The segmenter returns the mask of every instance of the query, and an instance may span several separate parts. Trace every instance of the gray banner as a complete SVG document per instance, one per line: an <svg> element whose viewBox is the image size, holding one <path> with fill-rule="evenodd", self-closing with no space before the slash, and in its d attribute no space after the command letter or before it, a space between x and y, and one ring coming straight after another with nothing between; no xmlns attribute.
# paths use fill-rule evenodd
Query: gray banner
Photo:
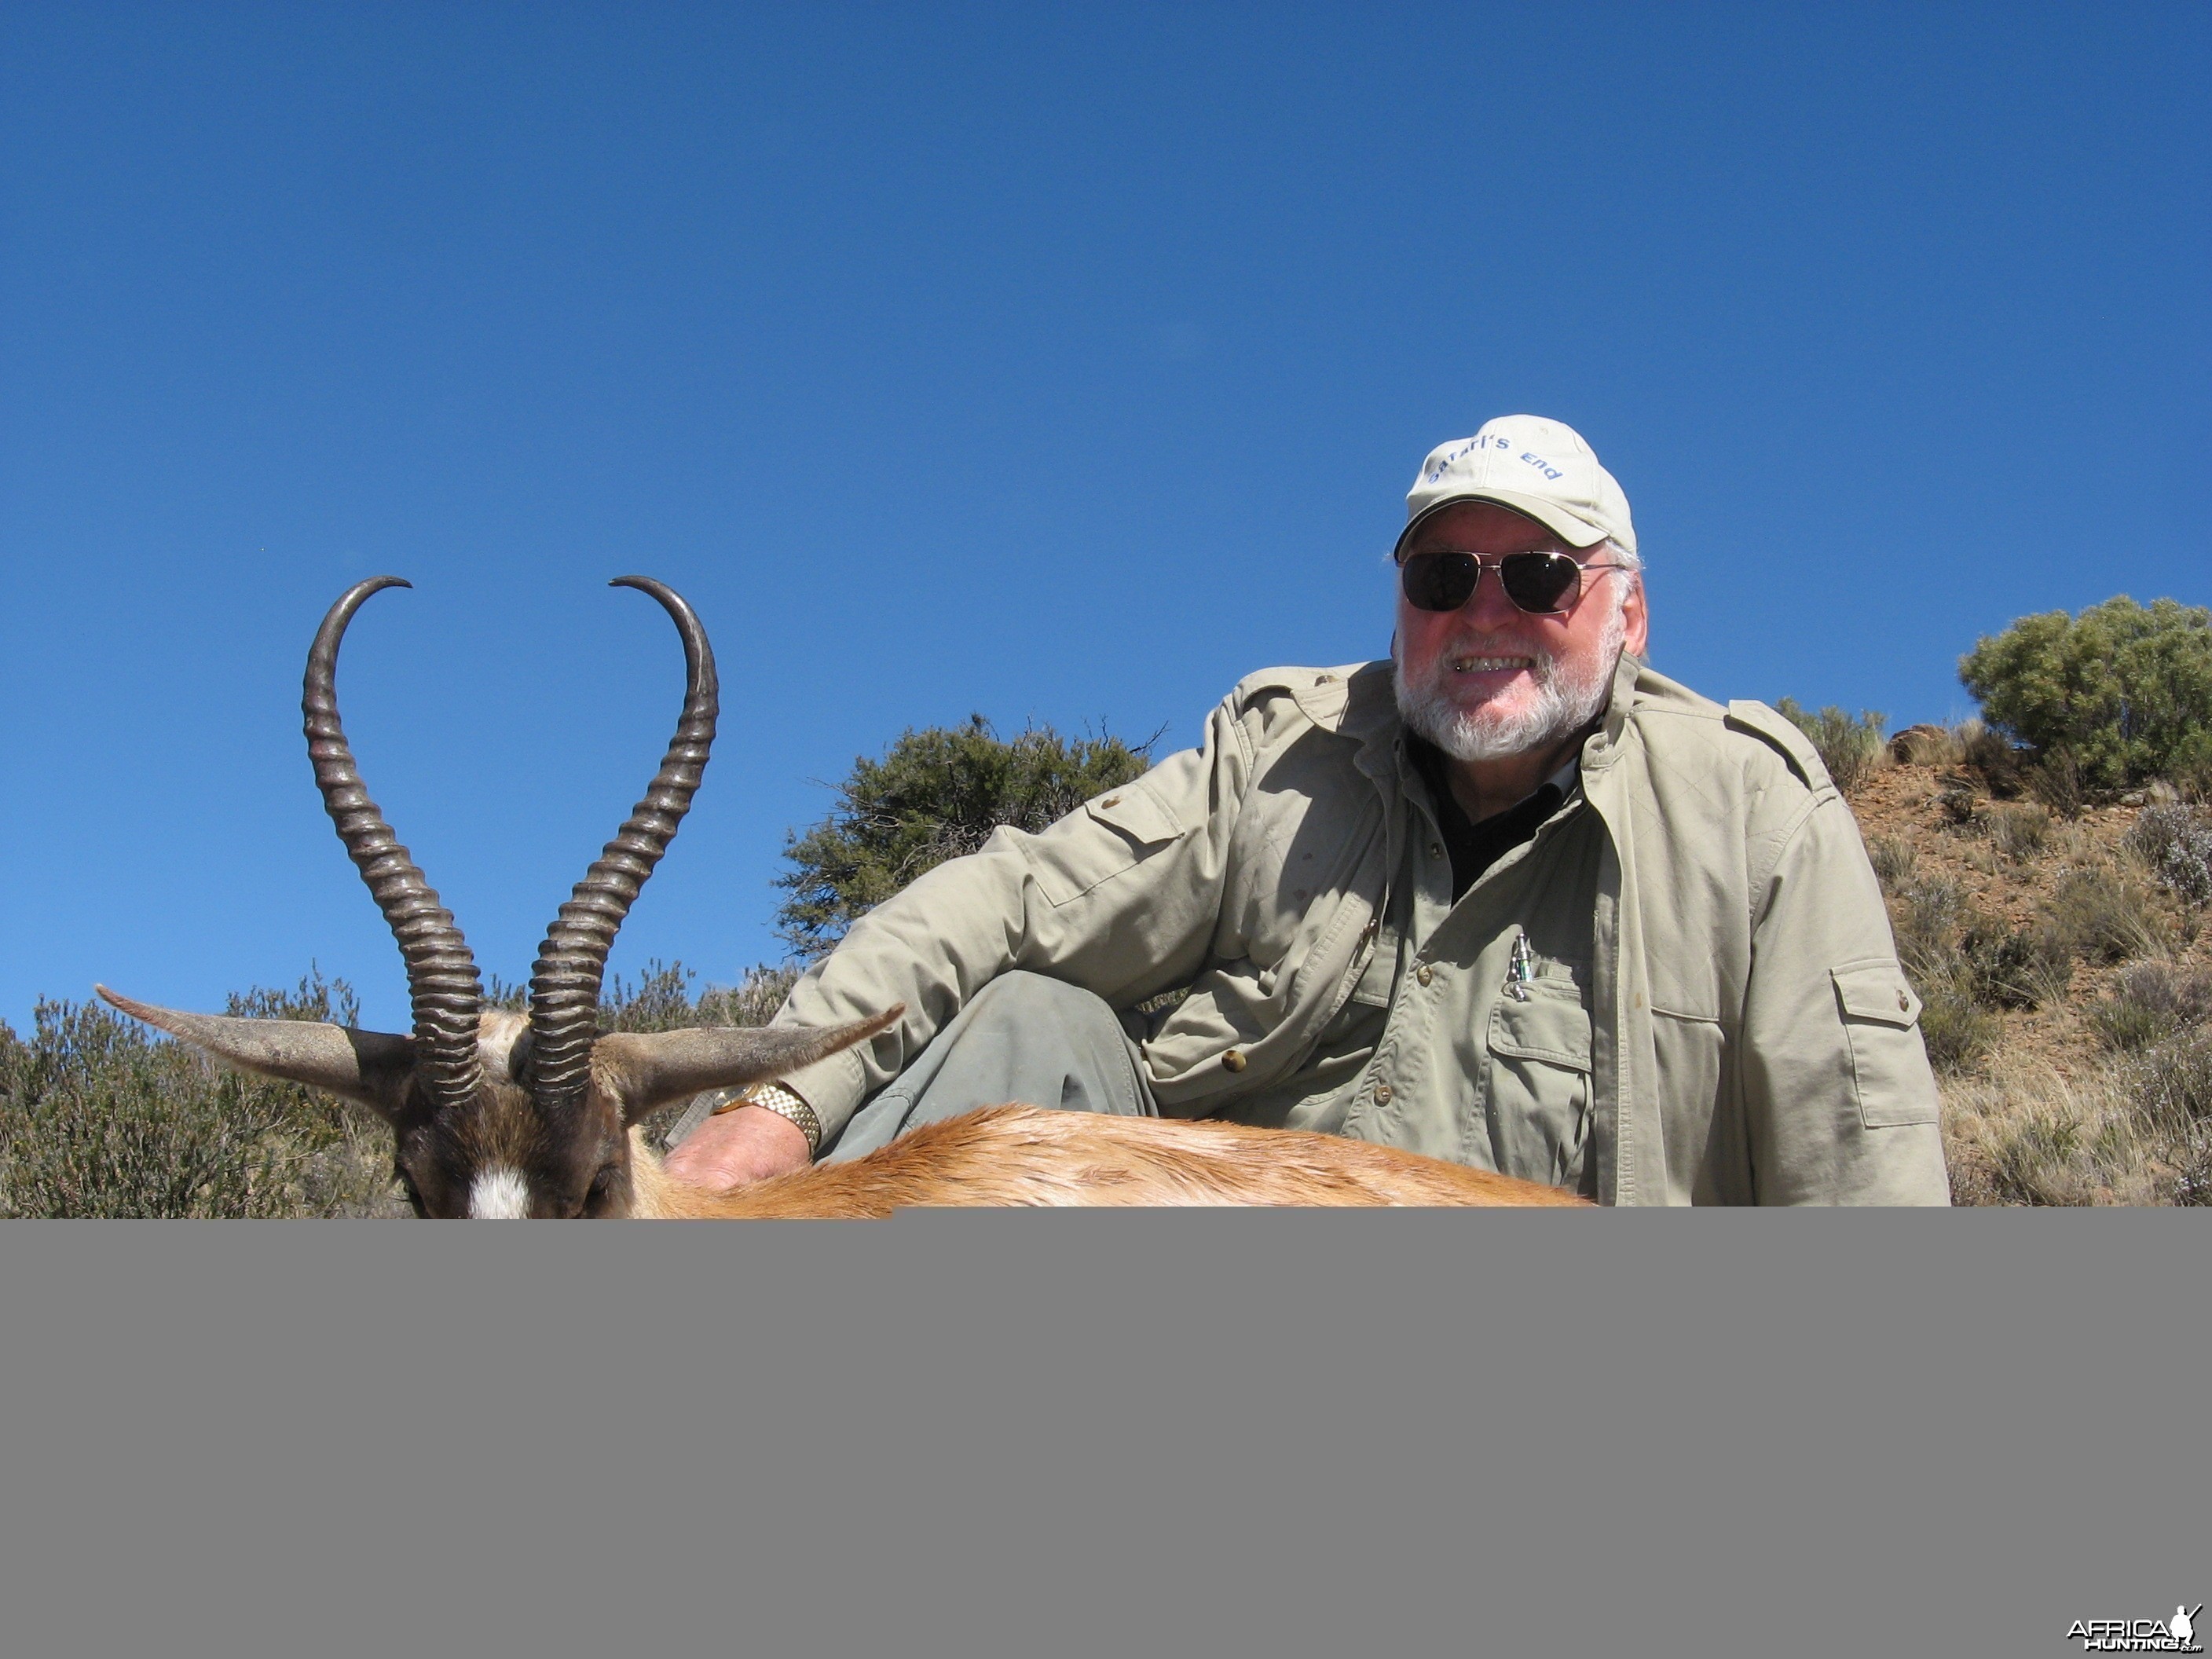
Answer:
<svg viewBox="0 0 2212 1659"><path fill-rule="evenodd" d="M890 1223L495 1229L345 1223L1 1223L7 1449L0 1529L0 1649L29 1655L670 1652L1056 1654L2065 1654L2075 1620L2161 1619L2212 1598L2202 1504L2207 1232L2193 1212L1265 1213L915 1214Z"/></svg>

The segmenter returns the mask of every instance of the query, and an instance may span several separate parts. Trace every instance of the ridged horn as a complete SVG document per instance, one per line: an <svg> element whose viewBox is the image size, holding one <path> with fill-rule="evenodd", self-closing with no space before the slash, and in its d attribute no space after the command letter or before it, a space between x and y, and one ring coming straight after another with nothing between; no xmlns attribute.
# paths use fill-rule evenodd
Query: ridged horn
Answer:
<svg viewBox="0 0 2212 1659"><path fill-rule="evenodd" d="M482 1079L477 1044L483 992L477 969L463 933L365 790L341 724L335 691L336 665L341 641L354 613L368 597L386 587L411 586L403 579L386 575L367 580L349 589L325 614L308 656L303 690L304 726L317 784L339 836L366 882L399 946L408 975L420 1080L436 1105L457 1104L475 1097Z"/></svg>
<svg viewBox="0 0 2212 1659"><path fill-rule="evenodd" d="M617 931L687 813L708 757L719 712L718 684L713 654L703 628L688 604L665 584L635 574L617 579L609 585L639 589L656 599L673 619L684 642L687 672L687 693L674 736L647 793L559 911L533 965L530 985L531 1047L528 1070L532 1097L544 1110L558 1112L575 1103L586 1085L606 959Z"/></svg>

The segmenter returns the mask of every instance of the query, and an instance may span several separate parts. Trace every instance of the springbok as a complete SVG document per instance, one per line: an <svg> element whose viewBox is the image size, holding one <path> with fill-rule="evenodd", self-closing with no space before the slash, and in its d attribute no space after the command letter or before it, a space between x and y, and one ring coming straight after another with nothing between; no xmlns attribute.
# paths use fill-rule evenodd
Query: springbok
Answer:
<svg viewBox="0 0 2212 1659"><path fill-rule="evenodd" d="M690 606L665 584L637 575L614 581L653 597L674 620L685 649L688 688L675 736L647 793L559 911L533 965L526 1016L483 1009L481 979L464 935L366 792L339 720L334 681L340 643L353 615L371 594L407 582L387 575L355 585L325 614L307 660L303 705L310 757L326 809L399 944L414 1012L411 1036L302 1022L194 1014L145 1005L96 987L109 1004L237 1067L321 1089L375 1109L394 1131L396 1176L421 1217L863 1218L915 1206L1397 1205L1579 1205L1564 1191L1355 1140L1212 1122L1121 1118L1004 1105L919 1128L859 1160L814 1167L722 1194L684 1184L668 1176L635 1126L655 1109L706 1091L743 1087L781 1076L887 1029L903 1007L831 1029L708 1028L646 1035L597 1031L604 965L618 928L688 811L708 758L718 714L718 681L706 632Z"/></svg>

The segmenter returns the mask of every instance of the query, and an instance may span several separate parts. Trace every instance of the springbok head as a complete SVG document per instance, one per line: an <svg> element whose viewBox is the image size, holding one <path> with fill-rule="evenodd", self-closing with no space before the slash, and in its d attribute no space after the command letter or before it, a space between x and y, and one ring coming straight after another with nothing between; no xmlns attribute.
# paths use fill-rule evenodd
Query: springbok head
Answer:
<svg viewBox="0 0 2212 1659"><path fill-rule="evenodd" d="M633 1198L629 1126L659 1106L706 1090L741 1086L784 1074L862 1040L890 1023L901 1011L826 1030L710 1028L651 1034L599 1034L598 1008L605 962L617 930L687 812L709 754L719 709L715 666L705 631L686 601L656 580L627 575L611 584L648 592L673 618L686 651L687 694L675 734L649 790L559 911L532 967L527 1017L483 1010L481 977L463 933L366 792L341 725L334 688L338 647L354 613L371 594L407 582L386 575L356 584L329 610L307 661L303 707L310 756L325 806L398 941L409 978L412 1035L384 1034L323 1024L193 1014L145 1005L97 988L112 1006L246 1070L313 1086L374 1109L394 1130L396 1172L417 1213L428 1217L617 1216L629 1213Z"/></svg>

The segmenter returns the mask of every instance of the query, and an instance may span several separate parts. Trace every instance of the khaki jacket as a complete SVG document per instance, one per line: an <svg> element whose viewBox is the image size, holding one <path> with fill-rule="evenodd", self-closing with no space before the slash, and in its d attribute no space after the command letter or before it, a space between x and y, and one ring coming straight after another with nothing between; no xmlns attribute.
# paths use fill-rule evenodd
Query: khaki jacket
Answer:
<svg viewBox="0 0 2212 1659"><path fill-rule="evenodd" d="M1427 800L1407 767L1388 662L1336 670L1278 669L1248 677L1212 714L1204 741L1035 836L1003 828L976 854L940 865L863 918L794 988L776 1023L822 1024L907 1005L896 1027L791 1078L832 1135L993 977L1025 969L1086 988L1124 1014L1163 1113L1277 1120L1324 1038L1371 1004L1381 1035L1358 1051L1328 1127L1541 1180L1559 1178L1512 1135L1516 1112L1565 1111L1587 1121L1576 1164L1583 1189L1613 1203L1948 1203L1936 1089L1878 888L1851 815L1804 737L1764 704L1714 704L1624 657L1602 728L1583 745L1579 793L1454 906ZM1499 979L1505 937L1492 922L1455 927L1503 895L1530 941L1570 941L1518 991Z"/></svg>

